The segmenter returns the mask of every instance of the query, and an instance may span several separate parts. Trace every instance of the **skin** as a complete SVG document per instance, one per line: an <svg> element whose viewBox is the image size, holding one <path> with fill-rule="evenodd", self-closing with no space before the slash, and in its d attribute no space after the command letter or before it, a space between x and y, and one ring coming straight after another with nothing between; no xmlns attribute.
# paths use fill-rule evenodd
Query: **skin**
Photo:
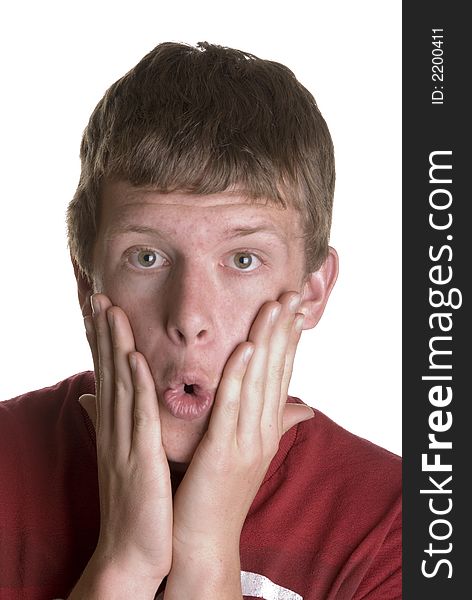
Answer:
<svg viewBox="0 0 472 600"><path fill-rule="evenodd" d="M101 529L96 551L70 598L151 597L164 577L168 575L165 598L241 598L239 552L239 537L247 514L285 430L314 415L310 408L286 403L296 349L302 330L313 327L319 320L337 276L337 255L332 248L320 271L306 275L300 215L293 209L249 201L238 191L198 197L181 193L163 194L117 182L104 185L99 229L94 254L94 290L77 274L79 294L96 373L97 395L80 398L96 425L101 511ZM211 412L190 422L174 417L162 401L163 392L178 372L196 371L215 396ZM187 471L172 500L169 469ZM242 270L237 259L242 256L251 266ZM141 264L151 251L152 267Z"/></svg>

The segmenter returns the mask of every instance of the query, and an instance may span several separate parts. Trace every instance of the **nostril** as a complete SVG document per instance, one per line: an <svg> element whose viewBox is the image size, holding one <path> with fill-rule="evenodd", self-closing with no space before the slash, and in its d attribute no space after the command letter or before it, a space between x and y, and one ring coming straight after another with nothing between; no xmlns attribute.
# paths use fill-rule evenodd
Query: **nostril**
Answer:
<svg viewBox="0 0 472 600"><path fill-rule="evenodd" d="M181 342L187 342L191 340L193 336L189 332L186 336L181 330L177 328L176 331L177 337L180 343ZM207 334L207 330L203 329L202 330L198 332L195 336L195 338L200 340L205 338Z"/></svg>

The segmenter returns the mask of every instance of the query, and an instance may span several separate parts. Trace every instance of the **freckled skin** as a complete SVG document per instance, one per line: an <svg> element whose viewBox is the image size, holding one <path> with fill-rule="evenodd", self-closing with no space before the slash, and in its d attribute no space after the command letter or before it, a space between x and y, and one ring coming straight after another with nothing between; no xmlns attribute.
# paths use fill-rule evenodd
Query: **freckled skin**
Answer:
<svg viewBox="0 0 472 600"><path fill-rule="evenodd" d="M304 255L301 221L297 210L250 202L236 193L223 193L206 196L187 195L182 193L164 194L136 188L122 181L104 185L99 231L94 253L95 288L109 297L112 303L122 308L129 318L135 339L137 350L144 354L151 370L159 399L163 444L169 460L178 463L188 463L207 428L210 415L191 421L183 421L172 416L160 400L169 380L178 371L191 369L203 374L212 388L217 389L225 363L239 342L246 340L251 326L261 306L269 300L276 300L284 291L295 290L302 291L304 280ZM158 260L150 267L141 266L136 256L141 249L157 251ZM252 263L248 270L238 268L233 259L240 252L251 253ZM262 224L266 230L234 237L227 232L240 228L255 227Z"/></svg>

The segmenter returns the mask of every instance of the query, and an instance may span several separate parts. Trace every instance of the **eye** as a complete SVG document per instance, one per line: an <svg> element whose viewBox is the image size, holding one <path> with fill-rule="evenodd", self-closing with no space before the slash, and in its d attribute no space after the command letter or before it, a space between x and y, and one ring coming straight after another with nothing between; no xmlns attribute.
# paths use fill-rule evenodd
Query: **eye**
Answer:
<svg viewBox="0 0 472 600"><path fill-rule="evenodd" d="M161 267L165 265L167 261L161 254L154 250L146 248L142 248L140 249L136 249L130 253L128 259L131 264L135 267L141 269L150 269L157 268Z"/></svg>
<svg viewBox="0 0 472 600"><path fill-rule="evenodd" d="M249 252L238 252L232 256L232 261L238 270L252 271L258 268L262 263L260 259L254 254Z"/></svg>

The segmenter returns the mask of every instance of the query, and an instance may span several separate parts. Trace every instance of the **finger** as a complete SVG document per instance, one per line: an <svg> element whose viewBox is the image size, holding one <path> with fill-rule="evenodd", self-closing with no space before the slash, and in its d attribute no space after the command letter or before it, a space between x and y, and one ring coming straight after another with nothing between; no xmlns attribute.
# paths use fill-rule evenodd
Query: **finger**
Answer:
<svg viewBox="0 0 472 600"><path fill-rule="evenodd" d="M248 339L254 344L254 353L248 366L241 391L239 420L238 425L238 436L244 436L249 440L260 434L260 425L265 397L267 373L267 364L269 352L269 346L274 324L277 320L281 310L281 305L277 302L269 302L262 307L252 326Z"/></svg>
<svg viewBox="0 0 472 600"><path fill-rule="evenodd" d="M97 429L97 416L96 403L96 399L95 395L88 394L84 394L79 397L79 402L84 409L87 413L94 426L95 430Z"/></svg>
<svg viewBox="0 0 472 600"><path fill-rule="evenodd" d="M299 404L291 403L289 404L285 404L283 414L283 418L282 433L284 433L297 424L303 421L313 418L315 414L312 408L303 404Z"/></svg>
<svg viewBox="0 0 472 600"><path fill-rule="evenodd" d="M114 365L112 344L110 330L106 316L106 312L111 305L110 300L102 294L94 294L91 298L93 313L93 321L94 325L98 358L98 376L96 380L97 410L98 418L97 443L99 439L103 442L104 449L108 447L111 440L114 424Z"/></svg>
<svg viewBox="0 0 472 600"><path fill-rule="evenodd" d="M238 419L240 411L241 388L245 376L247 372L248 364L254 353L254 345L249 342L244 342L237 347L228 360L225 366L218 388L207 433L210 438L229 441L235 439L238 426Z"/></svg>
<svg viewBox="0 0 472 600"><path fill-rule="evenodd" d="M279 416L282 399L282 385L286 367L286 360L293 331L293 326L295 318L295 313L300 304L301 298L299 294L295 292L290 292L283 295L279 300L282 306L282 311L276 323L270 340L268 361L267 368L267 379L265 401L261 421L261 425L264 431L276 428L280 437L282 434L282 422Z"/></svg>
<svg viewBox="0 0 472 600"><path fill-rule="evenodd" d="M293 369L294 362L296 351L301 335L305 316L301 313L297 313L295 317L287 348L284 368L284 372L281 386L281 390L279 414L279 424L282 425L285 405L288 397L288 391Z"/></svg>
<svg viewBox="0 0 472 600"><path fill-rule="evenodd" d="M116 448L128 457L132 441L134 396L134 387L128 355L135 350L134 338L128 318L122 309L117 306L113 306L107 310L107 318L110 330L113 353L114 371L114 431L116 438Z"/></svg>
<svg viewBox="0 0 472 600"><path fill-rule="evenodd" d="M95 379L97 380L98 376L98 365L99 361L97 343L94 324L92 316L84 316L84 324L86 332L86 335L92 355L93 360L94 368Z"/></svg>
<svg viewBox="0 0 472 600"><path fill-rule="evenodd" d="M130 452L136 454L141 460L155 460L156 456L166 457L162 444L162 436L158 402L154 381L145 357L137 351L130 353L128 358L131 372L134 391L133 424L132 431L132 440Z"/></svg>
<svg viewBox="0 0 472 600"><path fill-rule="evenodd" d="M97 343L94 324L92 316L84 316L84 323L86 331L86 335L92 355L94 368L94 375L96 390L98 386L99 370L99 361ZM99 425L97 407L97 390L94 397L93 395L94 409L94 418L93 422L97 432ZM90 400L87 400L87 406L90 406ZM90 416L90 411L86 408L86 409Z"/></svg>

